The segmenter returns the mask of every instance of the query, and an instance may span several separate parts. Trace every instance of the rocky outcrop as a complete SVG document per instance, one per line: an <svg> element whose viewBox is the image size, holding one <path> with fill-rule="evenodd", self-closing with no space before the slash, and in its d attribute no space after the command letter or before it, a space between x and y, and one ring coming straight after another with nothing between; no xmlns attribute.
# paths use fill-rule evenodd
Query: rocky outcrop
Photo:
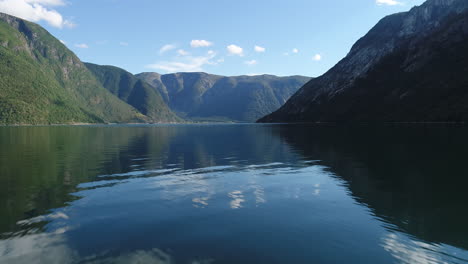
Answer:
<svg viewBox="0 0 468 264"><path fill-rule="evenodd" d="M465 17L468 6L468 0L430 0L419 7L415 7L408 12L395 14L384 18L362 38L358 40L346 57L335 66L322 76L312 80L303 87L282 107L277 111L259 120L261 122L298 122L343 121L449 121L452 117L448 109L444 110L446 115L430 116L431 107L423 106L429 114L411 112L394 114L395 108L405 107L405 103L410 103L424 105L436 105L441 104L434 101L428 101L424 104L417 100L417 95L431 93L429 85L425 91L412 91L409 86L416 87L421 84L412 79L416 77L444 78L444 71L455 71L453 62L440 60L441 56L448 56L450 46L456 43L445 41L431 41L440 37L441 31L450 32L455 35L446 36L450 39L462 41L466 37L463 30L454 25L449 26L453 18L460 20ZM437 70L433 66L431 71L430 63L449 63ZM410 93L415 99L402 103L399 98L407 97ZM401 73L406 78L400 78L394 74ZM426 50L424 55L419 52L415 54L418 50ZM410 107L406 107L408 111L417 111ZM454 78L463 78L462 73ZM407 79L407 84L401 81ZM422 95L421 100L426 100ZM384 109L385 104L389 107Z"/></svg>

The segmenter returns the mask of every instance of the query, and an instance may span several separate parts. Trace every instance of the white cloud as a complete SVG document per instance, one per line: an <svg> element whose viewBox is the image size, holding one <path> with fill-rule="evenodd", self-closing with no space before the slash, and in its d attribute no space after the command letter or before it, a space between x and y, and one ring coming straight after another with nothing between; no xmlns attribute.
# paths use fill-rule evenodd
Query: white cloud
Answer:
<svg viewBox="0 0 468 264"><path fill-rule="evenodd" d="M176 49L176 46L172 44L165 44L167 45L162 46L159 51L160 54L163 54L171 50Z"/></svg>
<svg viewBox="0 0 468 264"><path fill-rule="evenodd" d="M267 50L263 47L259 46L255 46L254 49L255 51L261 53L263 53Z"/></svg>
<svg viewBox="0 0 468 264"><path fill-rule="evenodd" d="M75 24L68 20L64 19L62 15L51 7L57 6L61 6L65 5L65 2L61 0L0 0L0 12L6 13L30 21L35 22L46 21L50 25L54 27L61 28L67 27L71 28L75 26Z"/></svg>
<svg viewBox="0 0 468 264"><path fill-rule="evenodd" d="M243 51L244 50L240 47L236 45L232 44L232 45L227 46L227 50L229 53L229 54L233 55L244 56Z"/></svg>
<svg viewBox="0 0 468 264"><path fill-rule="evenodd" d="M65 5L65 2L62 0L26 0L24 1L30 3L34 4L34 3L46 5L55 6L61 6Z"/></svg>
<svg viewBox="0 0 468 264"><path fill-rule="evenodd" d="M254 60L249 60L251 61L245 61L244 63L250 66L252 66L258 64L258 61Z"/></svg>
<svg viewBox="0 0 468 264"><path fill-rule="evenodd" d="M125 42L120 42L119 44L122 46L129 46L129 43Z"/></svg>
<svg viewBox="0 0 468 264"><path fill-rule="evenodd" d="M180 49L176 52L181 56L185 56L189 55L189 52L186 51L182 49Z"/></svg>
<svg viewBox="0 0 468 264"><path fill-rule="evenodd" d="M265 73L250 73L245 75L249 76L258 76L265 75Z"/></svg>
<svg viewBox="0 0 468 264"><path fill-rule="evenodd" d="M174 58L176 59L172 61L165 61L152 64L146 66L147 68L164 71L168 73L181 72L202 72L205 65L215 65L218 63L212 60L218 55L214 52L209 52L204 56L187 56Z"/></svg>
<svg viewBox="0 0 468 264"><path fill-rule="evenodd" d="M86 49L90 47L86 44L82 43L83 44L75 44L75 47L83 49Z"/></svg>
<svg viewBox="0 0 468 264"><path fill-rule="evenodd" d="M322 59L322 55L318 54L314 55L312 59L315 61L321 61Z"/></svg>
<svg viewBox="0 0 468 264"><path fill-rule="evenodd" d="M192 40L190 44L192 48L209 47L213 45L213 43L212 42L205 40Z"/></svg>
<svg viewBox="0 0 468 264"><path fill-rule="evenodd" d="M376 0L376 4L379 5L388 5L392 6L399 5L403 5L403 3L395 0Z"/></svg>
<svg viewBox="0 0 468 264"><path fill-rule="evenodd" d="M291 51L296 54L300 52L299 51L297 48L295 48Z"/></svg>

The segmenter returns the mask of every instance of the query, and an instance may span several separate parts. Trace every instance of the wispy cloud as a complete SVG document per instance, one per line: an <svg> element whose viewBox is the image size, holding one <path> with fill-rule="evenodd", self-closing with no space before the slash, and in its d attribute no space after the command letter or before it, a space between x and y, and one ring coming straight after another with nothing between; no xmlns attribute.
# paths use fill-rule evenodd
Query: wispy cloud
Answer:
<svg viewBox="0 0 468 264"><path fill-rule="evenodd" d="M247 65L252 66L258 64L258 61L254 60L251 60L243 62Z"/></svg>
<svg viewBox="0 0 468 264"><path fill-rule="evenodd" d="M264 53L266 50L266 48L260 46L256 46L255 45L254 50L259 53Z"/></svg>
<svg viewBox="0 0 468 264"><path fill-rule="evenodd" d="M288 56L292 54L291 53L294 54L298 54L300 52L299 49L295 48L291 50L291 52L292 53L288 52L283 53L284 56Z"/></svg>
<svg viewBox="0 0 468 264"><path fill-rule="evenodd" d="M388 5L392 6L399 5L405 5L403 4L405 3L394 0L376 0L376 4L379 5Z"/></svg>
<svg viewBox="0 0 468 264"><path fill-rule="evenodd" d="M74 46L78 48L84 49L88 49L90 47L86 44L82 43L83 44L75 44Z"/></svg>
<svg viewBox="0 0 468 264"><path fill-rule="evenodd" d="M236 45L232 44L228 46L227 45L227 50L229 54L233 55L244 56L243 49L240 47Z"/></svg>
<svg viewBox="0 0 468 264"><path fill-rule="evenodd" d="M75 24L69 20L64 19L62 15L57 11L51 8L55 7L67 5L63 0L0 0L0 12L6 13L15 16L19 17L26 20L34 22L45 21L50 25L54 27L61 28L67 27L71 28L75 26Z"/></svg>
<svg viewBox="0 0 468 264"><path fill-rule="evenodd" d="M178 55L182 56L186 56L190 54L190 53L182 49L180 49L177 51Z"/></svg>
<svg viewBox="0 0 468 264"><path fill-rule="evenodd" d="M192 48L209 47L213 45L213 43L212 42L205 40L192 40L190 44Z"/></svg>
<svg viewBox="0 0 468 264"><path fill-rule="evenodd" d="M160 54L163 54L171 50L176 49L176 45L172 44L165 44L167 45L162 46L159 51Z"/></svg>
<svg viewBox="0 0 468 264"><path fill-rule="evenodd" d="M315 54L312 59L315 61L321 61L322 59L322 55L320 54Z"/></svg>
<svg viewBox="0 0 468 264"><path fill-rule="evenodd" d="M206 55L202 56L189 56L177 57L171 61L166 61L158 62L154 64L147 65L146 67L151 69L164 71L168 73L181 72L199 72L204 71L204 66L209 65L215 65L219 63L213 60L217 54L213 51L209 51Z"/></svg>
<svg viewBox="0 0 468 264"><path fill-rule="evenodd" d="M129 46L129 43L125 42L120 42L119 44L122 46Z"/></svg>

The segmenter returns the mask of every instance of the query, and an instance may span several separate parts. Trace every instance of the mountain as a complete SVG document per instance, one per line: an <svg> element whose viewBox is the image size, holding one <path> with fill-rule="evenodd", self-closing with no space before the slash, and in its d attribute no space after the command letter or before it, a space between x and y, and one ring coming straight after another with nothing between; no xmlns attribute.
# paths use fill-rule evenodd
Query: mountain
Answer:
<svg viewBox="0 0 468 264"><path fill-rule="evenodd" d="M179 73L163 75L160 75L156 73L142 73L137 75L137 77L148 82L158 89L169 105L175 112L190 116L190 114L197 110L203 101L203 95L222 77L205 73Z"/></svg>
<svg viewBox="0 0 468 264"><path fill-rule="evenodd" d="M132 74L122 69L112 66L102 66L85 62L85 65L96 77L105 88L125 102L132 106L148 117L150 122L178 122L182 120L173 113L166 104L157 89L144 81L139 79Z"/></svg>
<svg viewBox="0 0 468 264"><path fill-rule="evenodd" d="M36 24L8 15L0 13L0 124L50 124L73 123L118 123L141 122L176 122L183 121L172 110L189 119L211 121L232 121L251 122L277 109L310 78L298 76L286 77L264 76L251 76L227 77L202 73L182 73L162 75L154 73L145 73L135 76L125 70L110 66L101 66L89 63L85 64L63 44L43 28Z"/></svg>
<svg viewBox="0 0 468 264"><path fill-rule="evenodd" d="M468 121L468 0L428 0L423 5L413 8L408 12L392 15L384 18L366 35L357 42L346 57L324 75L312 80L303 87L279 110L259 120L259 122L360 122L386 121L392 122L447 121Z"/></svg>
<svg viewBox="0 0 468 264"><path fill-rule="evenodd" d="M69 123L141 122L146 120L145 116L132 107L113 95L102 86L80 60L58 40L37 24L31 23L15 17L0 13L0 124L46 124Z"/></svg>
<svg viewBox="0 0 468 264"><path fill-rule="evenodd" d="M228 77L203 73L179 73L162 75L155 73L142 73L135 76L154 86L161 94L172 110L187 118L197 120L216 120L229 121L252 122L265 115L279 108L282 104L304 84L311 78L301 76L279 77L269 75Z"/></svg>

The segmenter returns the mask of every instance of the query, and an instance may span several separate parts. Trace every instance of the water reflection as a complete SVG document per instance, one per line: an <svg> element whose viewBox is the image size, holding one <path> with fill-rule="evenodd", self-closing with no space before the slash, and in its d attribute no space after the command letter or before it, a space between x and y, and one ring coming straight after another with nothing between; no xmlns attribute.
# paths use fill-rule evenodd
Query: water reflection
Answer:
<svg viewBox="0 0 468 264"><path fill-rule="evenodd" d="M466 263L468 258L467 194L463 191L468 169L463 166L468 146L464 128L358 127L233 125L201 126L72 127L0 128L0 263L30 263L35 260L44 263L350 263L436 263Z"/></svg>
<svg viewBox="0 0 468 264"><path fill-rule="evenodd" d="M66 238L61 232L56 233L52 232L47 232L49 233L30 234L23 236L18 236L13 239L0 240L0 259L2 263L58 263L73 263L73 259L77 258L76 255L68 246Z"/></svg>
<svg viewBox="0 0 468 264"><path fill-rule="evenodd" d="M230 203L230 208L233 209L238 209L243 207L242 204L243 203L245 202L244 196L242 191L237 190L229 193L228 196L232 199Z"/></svg>
<svg viewBox="0 0 468 264"><path fill-rule="evenodd" d="M410 264L414 263L427 264L466 263L468 260L463 258L466 257L466 253L456 248L431 244L417 240L413 240L401 233L396 232L387 234L382 238L382 246L389 252L401 263L405 263Z"/></svg>
<svg viewBox="0 0 468 264"><path fill-rule="evenodd" d="M280 136L307 159L320 159L322 164L330 168L336 176L345 181L352 195L357 201L370 207L376 216L396 226L402 231L424 240L435 243L445 243L468 250L468 193L465 189L468 183L466 160L468 156L468 140L466 136L468 129L461 127L438 125L427 126L341 127L311 126L307 128L296 126L284 128L278 131Z"/></svg>

